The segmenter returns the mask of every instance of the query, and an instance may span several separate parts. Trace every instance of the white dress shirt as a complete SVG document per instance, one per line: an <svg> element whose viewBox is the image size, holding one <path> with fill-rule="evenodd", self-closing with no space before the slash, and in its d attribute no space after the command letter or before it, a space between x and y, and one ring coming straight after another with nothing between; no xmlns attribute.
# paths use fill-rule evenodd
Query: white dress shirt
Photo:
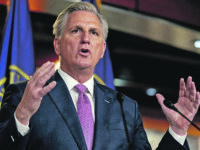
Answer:
<svg viewBox="0 0 200 150"><path fill-rule="evenodd" d="M69 91L71 95L74 105L77 111L77 105L78 97L79 93L76 91L75 86L75 85L79 84L79 82L70 76L59 68L58 71L58 72L66 84ZM94 103L95 105L94 96L94 80L93 75L89 80L82 84L85 85L87 88L86 93L90 101L92 110L93 118L95 121L94 108Z"/></svg>

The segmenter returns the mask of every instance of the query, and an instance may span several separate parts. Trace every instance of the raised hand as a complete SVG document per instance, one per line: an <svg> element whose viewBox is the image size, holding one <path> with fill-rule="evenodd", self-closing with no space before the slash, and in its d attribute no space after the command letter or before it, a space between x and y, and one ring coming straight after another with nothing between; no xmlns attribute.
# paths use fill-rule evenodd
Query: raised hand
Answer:
<svg viewBox="0 0 200 150"><path fill-rule="evenodd" d="M39 109L43 96L45 95L56 86L56 82L54 81L47 85L45 85L48 79L55 73L54 64L55 63L47 62L40 67L30 79L27 84L24 94L21 101L16 110L15 114L17 118L22 124L27 125L30 119L35 112Z"/></svg>
<svg viewBox="0 0 200 150"><path fill-rule="evenodd" d="M199 92L196 91L195 83L192 81L192 77L190 75L187 80L186 86L184 80L185 79L181 78L180 81L179 98L177 103L175 105L176 108L181 112L188 118L192 121L194 117L198 110L200 103L200 96ZM156 94L157 98L168 121L173 131L179 135L185 135L187 132L188 128L190 124L188 121L176 112L168 108L163 104L164 98L161 94Z"/></svg>

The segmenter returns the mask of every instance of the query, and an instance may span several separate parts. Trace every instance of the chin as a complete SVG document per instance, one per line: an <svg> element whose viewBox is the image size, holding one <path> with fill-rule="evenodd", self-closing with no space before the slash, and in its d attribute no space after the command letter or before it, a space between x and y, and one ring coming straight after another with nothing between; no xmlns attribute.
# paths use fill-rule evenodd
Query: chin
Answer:
<svg viewBox="0 0 200 150"><path fill-rule="evenodd" d="M79 64L78 67L79 65L79 69L86 69L91 68L91 65L85 64Z"/></svg>

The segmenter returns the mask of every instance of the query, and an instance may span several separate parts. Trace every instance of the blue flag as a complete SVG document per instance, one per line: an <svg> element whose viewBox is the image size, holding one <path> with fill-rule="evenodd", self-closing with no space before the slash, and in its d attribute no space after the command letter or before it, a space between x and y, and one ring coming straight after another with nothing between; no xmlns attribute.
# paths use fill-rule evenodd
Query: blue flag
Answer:
<svg viewBox="0 0 200 150"><path fill-rule="evenodd" d="M108 47L106 47L105 53L103 58L101 59L100 60L97 64L95 68L94 75L93 75L98 82L107 86L113 89L115 89L113 82L113 73L112 66L110 58L109 51Z"/></svg>
<svg viewBox="0 0 200 150"><path fill-rule="evenodd" d="M105 53L103 58L99 61L95 68L94 74L94 78L100 83L109 87L113 89L115 89L113 82L113 74L112 65L109 53L109 50L107 46L105 52ZM100 7L100 0L96 1L98 0L82 0L85 1L92 3L99 11Z"/></svg>
<svg viewBox="0 0 200 150"><path fill-rule="evenodd" d="M34 51L33 47L32 30L30 16L30 14L28 6L28 0L11 0L9 11L8 16L7 14L6 24L5 24L3 37L1 50L0 63L0 104L2 99L4 91L5 91L5 84L8 84L29 79L29 76L33 74L35 70L34 67Z"/></svg>

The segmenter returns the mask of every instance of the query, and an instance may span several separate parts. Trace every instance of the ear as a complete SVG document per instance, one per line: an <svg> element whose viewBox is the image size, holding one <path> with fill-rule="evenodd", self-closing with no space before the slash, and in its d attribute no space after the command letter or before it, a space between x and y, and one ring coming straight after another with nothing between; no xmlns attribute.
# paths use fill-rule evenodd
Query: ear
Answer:
<svg viewBox="0 0 200 150"><path fill-rule="evenodd" d="M54 48L55 52L59 57L60 53L60 43L61 43L59 38L55 37L54 39L54 43L52 44L54 44Z"/></svg>
<svg viewBox="0 0 200 150"><path fill-rule="evenodd" d="M106 48L106 41L104 41L103 46L103 50L100 58L103 58Z"/></svg>

